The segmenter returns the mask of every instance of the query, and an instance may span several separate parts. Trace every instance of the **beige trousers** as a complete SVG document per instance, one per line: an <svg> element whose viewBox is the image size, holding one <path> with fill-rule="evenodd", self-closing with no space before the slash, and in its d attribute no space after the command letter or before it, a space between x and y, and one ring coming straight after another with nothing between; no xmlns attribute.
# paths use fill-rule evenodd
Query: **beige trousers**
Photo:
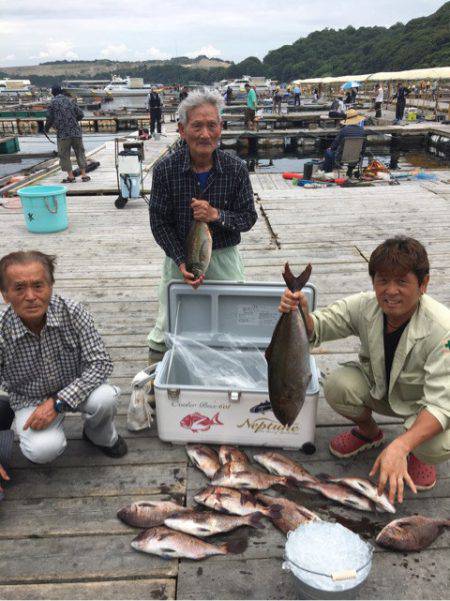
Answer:
<svg viewBox="0 0 450 601"><path fill-rule="evenodd" d="M324 385L324 391L325 397L330 406L338 413L351 419L359 417L366 406L376 413L388 416L401 417L392 410L387 399L378 400L371 397L369 389L369 383L361 368L355 365L344 365L333 371L326 379ZM424 462L430 464L437 464L450 459L450 430L447 429L414 449L414 455ZM418 414L413 414L405 418L404 428L409 429L415 422Z"/></svg>

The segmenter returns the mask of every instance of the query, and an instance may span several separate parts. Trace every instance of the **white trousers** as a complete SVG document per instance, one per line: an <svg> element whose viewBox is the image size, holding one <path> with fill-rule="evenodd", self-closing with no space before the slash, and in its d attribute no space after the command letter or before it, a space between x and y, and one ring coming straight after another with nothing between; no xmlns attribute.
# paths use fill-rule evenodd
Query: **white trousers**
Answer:
<svg viewBox="0 0 450 601"><path fill-rule="evenodd" d="M82 417L84 421L84 430L89 440L98 445L108 447L113 446L117 440L118 436L114 421L116 413L120 390L117 386L104 384L93 390L86 401L79 405L78 411L82 412ZM32 406L15 411L15 429L19 438L19 442L22 453L32 462L42 464L51 462L65 450L67 442L63 426L64 414L60 414L46 429L42 430L23 429L26 422L36 407Z"/></svg>

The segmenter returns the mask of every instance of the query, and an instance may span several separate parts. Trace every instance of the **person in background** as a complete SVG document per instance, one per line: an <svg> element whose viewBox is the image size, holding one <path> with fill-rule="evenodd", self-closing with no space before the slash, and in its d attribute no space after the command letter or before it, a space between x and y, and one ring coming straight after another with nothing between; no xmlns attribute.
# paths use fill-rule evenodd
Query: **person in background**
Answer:
<svg viewBox="0 0 450 601"><path fill-rule="evenodd" d="M319 92L318 88L315 87L313 90L313 101L316 102L318 101L319 97Z"/></svg>
<svg viewBox="0 0 450 601"><path fill-rule="evenodd" d="M301 89L299 85L297 84L296 84L293 90L294 94L294 106L301 106Z"/></svg>
<svg viewBox="0 0 450 601"><path fill-rule="evenodd" d="M46 120L44 130L47 134L52 127L57 131L57 146L61 169L67 172L67 177L62 180L62 183L73 183L76 179L73 172L70 155L72 148L75 154L77 163L80 169L81 179L84 183L92 179L86 173L87 162L82 137L82 131L79 122L85 116L74 100L71 99L68 95L64 94L60 86L56 85L52 87L53 99L48 107Z"/></svg>
<svg viewBox="0 0 450 601"><path fill-rule="evenodd" d="M346 115L346 109L341 95L333 100L329 113L329 117L336 119L344 119Z"/></svg>
<svg viewBox="0 0 450 601"><path fill-rule="evenodd" d="M244 267L238 248L242 233L250 230L257 220L252 189L247 168L242 160L220 150L221 120L220 114L224 101L219 93L206 90L192 91L179 108L179 132L185 142L184 146L161 159L154 168L149 208L151 229L155 240L165 254L159 289L159 308L155 325L148 337L150 365L160 361L166 351L165 342L167 295L167 287L170 280L177 279L197 289L205 279L244 281ZM213 244L211 260L206 273L197 278L187 270L186 240L193 220L209 223Z"/></svg>
<svg viewBox="0 0 450 601"><path fill-rule="evenodd" d="M375 100L374 98L375 116L377 118L381 118L382 116L382 105L384 98L384 92L383 87L381 83L378 83L375 90Z"/></svg>
<svg viewBox="0 0 450 601"><path fill-rule="evenodd" d="M153 136L156 128L157 133L161 133L162 102L158 93L155 89L151 89L151 90L147 98L147 102L148 108L150 115L150 132Z"/></svg>
<svg viewBox="0 0 450 601"><path fill-rule="evenodd" d="M326 174L332 171L336 160L338 151L342 146L345 139L349 137L360 138L365 136L363 124L364 124L364 116L360 114L354 109L348 109L345 120L341 121L342 128L333 141L330 147L326 149L324 155L323 170Z"/></svg>
<svg viewBox="0 0 450 601"><path fill-rule="evenodd" d="M179 100L180 104L184 99L186 99L189 93L188 88L185 86L183 86L179 94Z"/></svg>
<svg viewBox="0 0 450 601"><path fill-rule="evenodd" d="M228 86L225 93L225 101L227 106L231 105L233 98L233 91L231 87L229 86Z"/></svg>
<svg viewBox="0 0 450 601"><path fill-rule="evenodd" d="M273 94L273 106L272 110L273 114L281 114L282 93L279 87L276 87L276 88Z"/></svg>
<svg viewBox="0 0 450 601"><path fill-rule="evenodd" d="M398 124L403 120L406 103L406 99L410 91L409 89L404 86L400 81L397 85L397 89L395 95L394 93L393 99L396 99L396 114L394 124Z"/></svg>
<svg viewBox="0 0 450 601"><path fill-rule="evenodd" d="M374 413L403 419L403 431L392 439L377 457L369 474L372 478L378 473L378 495L389 485L389 500L403 502L405 484L414 492L433 488L437 480L436 465L450 460L450 310L427 294L430 267L426 250L420 242L410 237L399 236L386 240L372 252L368 266L373 290L353 294L309 315L306 296L301 292L293 293L286 289L280 302L280 312L295 311L300 301L304 313L307 330L312 347L353 335L359 337L360 347L358 360L341 365L324 380L324 397L334 410L354 424L353 428L330 438L329 451L340 459L350 458L383 444L386 436L373 418Z"/></svg>
<svg viewBox="0 0 450 601"><path fill-rule="evenodd" d="M115 416L120 390L106 382L113 366L103 341L96 329L91 316L82 305L53 293L55 257L38 251L17 251L4 256L0 261L0 290L7 307L0 317L0 387L7 396L9 405L15 417L15 426L22 454L32 462L42 464L50 462L64 452L67 444L63 426L65 412L81 412L84 420L83 438L109 457L118 458L127 454L127 444L115 429Z"/></svg>
<svg viewBox="0 0 450 601"><path fill-rule="evenodd" d="M253 87L251 87L249 83L245 83L245 90L247 94L245 114L245 124L249 129L254 130L256 126L255 121L257 106L257 97L256 92Z"/></svg>

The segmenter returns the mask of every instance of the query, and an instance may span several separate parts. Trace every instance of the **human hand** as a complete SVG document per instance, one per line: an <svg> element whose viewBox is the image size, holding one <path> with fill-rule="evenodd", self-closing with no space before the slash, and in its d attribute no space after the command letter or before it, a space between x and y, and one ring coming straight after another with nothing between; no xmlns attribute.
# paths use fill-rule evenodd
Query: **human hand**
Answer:
<svg viewBox="0 0 450 601"><path fill-rule="evenodd" d="M9 481L10 479L6 471L0 463L0 478L4 480ZM3 489L0 483L0 492L3 492Z"/></svg>
<svg viewBox="0 0 450 601"><path fill-rule="evenodd" d="M43 401L34 411L30 416L26 422L23 429L26 430L30 428L34 430L43 430L47 428L54 420L59 414L55 411L53 398L50 397Z"/></svg>
<svg viewBox="0 0 450 601"><path fill-rule="evenodd" d="M399 440L395 440L383 450L377 458L369 474L373 478L379 469L378 494L382 494L389 481L389 501L394 504L396 495L397 495L399 504L403 502L404 494L404 481L414 493L418 493L416 487L408 472L407 465L407 458L409 450Z"/></svg>
<svg viewBox="0 0 450 601"><path fill-rule="evenodd" d="M308 336L311 337L314 329L314 323L309 313L307 298L303 292L299 291L293 293L286 287L280 300L280 304L278 310L283 313L289 313L290 311L294 311L300 306L305 318Z"/></svg>
<svg viewBox="0 0 450 601"><path fill-rule="evenodd" d="M216 221L219 217L219 211L210 205L208 201L192 198L191 205L192 210L193 208L193 216L196 221L200 221L208 223L214 221Z"/></svg>
<svg viewBox="0 0 450 601"><path fill-rule="evenodd" d="M197 280L192 272L187 271L185 263L181 263L179 266L179 270L183 277L185 283L191 286L196 289L203 283L205 276L203 273Z"/></svg>

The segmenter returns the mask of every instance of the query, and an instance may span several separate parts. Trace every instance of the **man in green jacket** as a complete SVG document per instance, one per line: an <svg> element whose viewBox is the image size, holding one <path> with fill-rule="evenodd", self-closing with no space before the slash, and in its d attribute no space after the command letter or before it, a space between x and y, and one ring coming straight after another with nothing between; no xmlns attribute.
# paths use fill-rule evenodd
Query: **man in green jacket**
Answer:
<svg viewBox="0 0 450 601"><path fill-rule="evenodd" d="M327 377L324 386L325 397L332 408L356 424L354 428L331 439L329 447L332 454L343 459L383 444L384 434L373 418L373 412L403 418L405 431L394 439L378 456L369 475L373 476L379 471L378 490L380 494L389 483L389 500L403 502L404 482L414 491L432 488L436 483L436 465L450 458L450 310L426 294L429 278L429 263L425 248L416 240L404 236L387 240L375 249L369 260L369 272L373 285L373 292L359 293L340 300L309 315L305 296L300 292L292 293L287 289L281 298L280 310L284 312L295 309L300 302L306 317L306 323L311 345L317 346L324 342L355 335L360 338L359 362L350 362L339 367Z"/></svg>

